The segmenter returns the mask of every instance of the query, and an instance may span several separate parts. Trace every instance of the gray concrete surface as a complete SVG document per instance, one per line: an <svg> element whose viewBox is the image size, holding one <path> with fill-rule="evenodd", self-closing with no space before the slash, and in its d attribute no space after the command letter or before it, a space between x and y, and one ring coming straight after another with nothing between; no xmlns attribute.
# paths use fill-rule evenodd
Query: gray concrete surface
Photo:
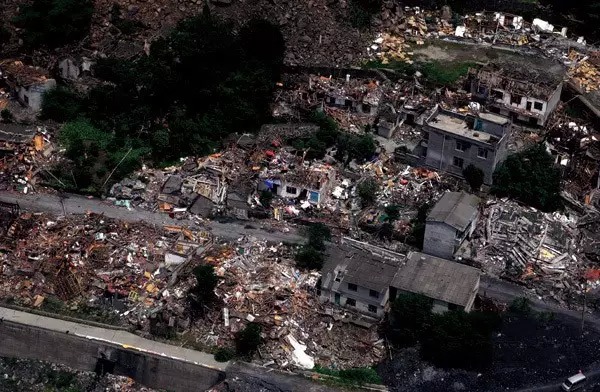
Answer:
<svg viewBox="0 0 600 392"><path fill-rule="evenodd" d="M0 356L34 359L63 364L79 370L93 371L99 366L110 362L114 367L112 373L130 377L142 384L153 388L184 392L189 392L208 389L224 379L227 363L216 362L212 355L145 339L125 331L111 330L56 319L0 307Z"/></svg>
<svg viewBox="0 0 600 392"><path fill-rule="evenodd" d="M25 194L14 192L0 191L0 201L10 203L17 203L24 210L35 212L45 212L57 215L68 214L82 214L89 212L103 214L107 217L131 222L144 222L155 225L177 225L195 228L204 228L209 230L216 236L229 240L235 240L245 235L267 240L273 242L284 242L293 243L302 242L303 238L298 233L296 229L291 227L289 232L284 232L280 230L275 230L266 225L262 227L255 223L238 222L222 223L214 221L204 221L200 224L195 221L187 219L183 220L172 219L165 213L148 211L135 209L129 210L123 207L117 207L109 201L93 198L87 198L79 195L69 194L64 198L48 194Z"/></svg>

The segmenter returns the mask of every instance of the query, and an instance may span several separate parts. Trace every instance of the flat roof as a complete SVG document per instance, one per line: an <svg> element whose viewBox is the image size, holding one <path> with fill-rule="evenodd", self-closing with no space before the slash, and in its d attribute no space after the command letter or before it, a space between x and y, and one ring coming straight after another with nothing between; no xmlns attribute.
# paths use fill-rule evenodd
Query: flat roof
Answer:
<svg viewBox="0 0 600 392"><path fill-rule="evenodd" d="M510 122L509 118L492 113L486 112L481 112L483 113L478 113L478 117L487 121L495 123L500 125L504 125Z"/></svg>
<svg viewBox="0 0 600 392"><path fill-rule="evenodd" d="M0 124L0 141L3 141L13 143L27 143L31 141L34 137L36 132L34 127L17 124Z"/></svg>
<svg viewBox="0 0 600 392"><path fill-rule="evenodd" d="M465 306L469 303L474 291L477 287L480 277L480 271L473 267L418 252L412 252L408 257L406 265L397 273L392 282L391 286L404 291L415 293L456 305Z"/></svg>
<svg viewBox="0 0 600 392"><path fill-rule="evenodd" d="M481 142L490 143L491 135L482 131L477 131L469 128L464 120L440 112L428 121L427 120L427 125L437 129L473 140Z"/></svg>

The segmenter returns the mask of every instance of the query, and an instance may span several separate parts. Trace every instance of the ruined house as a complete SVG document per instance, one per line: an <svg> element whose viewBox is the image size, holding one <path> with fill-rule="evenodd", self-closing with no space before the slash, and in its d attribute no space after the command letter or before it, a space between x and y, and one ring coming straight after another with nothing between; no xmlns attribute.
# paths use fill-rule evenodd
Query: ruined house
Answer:
<svg viewBox="0 0 600 392"><path fill-rule="evenodd" d="M559 102L566 71L561 64L543 60L543 64L512 63L507 61L488 64L478 70L471 70L469 75L470 85L470 90L474 98L484 103L491 111L511 118L516 121L525 122L532 125L543 126Z"/></svg>
<svg viewBox="0 0 600 392"><path fill-rule="evenodd" d="M248 194L241 189L233 189L228 192L227 197L226 203L227 211L229 215L239 219L245 220L249 218L249 214L248 214L250 207L248 203Z"/></svg>
<svg viewBox="0 0 600 392"><path fill-rule="evenodd" d="M48 72L38 67L28 66L17 60L5 60L0 62L0 75L3 81L11 91L12 95L24 105L35 111L41 110L43 94L56 86L56 81L49 77Z"/></svg>
<svg viewBox="0 0 600 392"><path fill-rule="evenodd" d="M432 312L441 313L451 310L462 310L468 313L472 308L479 289L480 281L480 270L466 265L417 252L412 252L408 255L406 263L391 281L390 298L394 299L399 293L413 293L425 296L433 300Z"/></svg>
<svg viewBox="0 0 600 392"><path fill-rule="evenodd" d="M400 293L414 293L423 295L433 300L433 311L440 313L448 310L461 309L467 312L471 310L479 288L480 271L475 268L451 261L417 252L411 252L406 256L398 254L396 258L385 253L372 252L347 246L330 249L331 256L322 270L322 276L318 290L319 300L324 303L330 303L374 319L383 318L390 304Z"/></svg>
<svg viewBox="0 0 600 392"><path fill-rule="evenodd" d="M332 183L335 178L335 169L329 165L325 164L314 164L308 167L301 166L283 173L273 174L267 174L266 178L259 182L258 187L258 191L267 190L283 198L292 199L303 199L307 200L312 204L320 204L324 202L330 193Z"/></svg>
<svg viewBox="0 0 600 392"><path fill-rule="evenodd" d="M311 75L309 79L309 90L317 90L319 96L327 106L343 109L363 115L368 116L376 116L382 103L383 91L378 81L370 80L351 79L349 74L345 80L340 80L329 77Z"/></svg>
<svg viewBox="0 0 600 392"><path fill-rule="evenodd" d="M479 214L478 208L479 200L476 196L468 194L464 192L446 192L433 208L426 219L426 224L423 248L424 253L448 259L452 259L456 251L459 249L466 239L470 238L475 228Z"/></svg>
<svg viewBox="0 0 600 392"><path fill-rule="evenodd" d="M462 177L464 169L471 164L484 172L484 184L492 184L493 174L496 168L506 157L511 124L508 118L491 113L477 112L465 115L441 109L437 106L425 120L422 129L422 139L412 152L416 164L433 168L439 171L444 171Z"/></svg>

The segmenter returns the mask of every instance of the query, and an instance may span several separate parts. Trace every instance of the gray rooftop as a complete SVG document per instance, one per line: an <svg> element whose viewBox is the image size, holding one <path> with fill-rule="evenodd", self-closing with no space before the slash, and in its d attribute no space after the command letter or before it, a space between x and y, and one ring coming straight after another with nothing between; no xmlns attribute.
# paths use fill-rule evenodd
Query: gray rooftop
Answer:
<svg viewBox="0 0 600 392"><path fill-rule="evenodd" d="M492 113L488 112L480 112L479 114L478 112L478 117L482 119L496 124L503 125L504 125L510 122L509 118Z"/></svg>
<svg viewBox="0 0 600 392"><path fill-rule="evenodd" d="M427 121L427 125L440 130L472 140L485 143L490 143L491 135L482 131L470 129L464 119L459 118L439 112Z"/></svg>
<svg viewBox="0 0 600 392"><path fill-rule="evenodd" d="M401 262L382 258L375 256L369 252L345 245L347 246L341 246L331 247L327 250L330 255L322 270L322 287L336 290L340 285L350 283L382 293L389 288L390 284L401 265ZM335 281L336 275L340 281Z"/></svg>
<svg viewBox="0 0 600 392"><path fill-rule="evenodd" d="M427 222L443 222L456 229L461 231L465 230L478 211L479 198L473 195L462 192L446 192L433 208L427 218Z"/></svg>
<svg viewBox="0 0 600 392"><path fill-rule="evenodd" d="M416 252L409 254L407 263L397 274L393 280L391 286L404 291L415 293L456 305L466 306L472 296L473 291L477 289L480 273L478 269L455 262Z"/></svg>
<svg viewBox="0 0 600 392"><path fill-rule="evenodd" d="M35 135L36 132L33 127L17 124L0 124L0 141L3 141L13 143L27 143L31 141Z"/></svg>

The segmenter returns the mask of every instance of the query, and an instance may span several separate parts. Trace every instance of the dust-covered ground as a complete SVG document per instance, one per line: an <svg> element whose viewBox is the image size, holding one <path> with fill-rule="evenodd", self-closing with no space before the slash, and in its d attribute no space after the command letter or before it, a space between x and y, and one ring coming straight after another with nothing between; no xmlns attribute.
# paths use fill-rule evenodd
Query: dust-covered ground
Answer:
<svg viewBox="0 0 600 392"><path fill-rule="evenodd" d="M485 392L513 391L530 387L557 384L563 379L581 370L586 373L600 370L600 333L591 327L585 328L582 336L580 323L576 320L559 315L535 314L525 316L509 314L505 316L502 328L494 335L495 350L493 364L490 369L477 372L438 369L420 360L417 349L407 349L395 354L393 359L379 366L378 371L391 391L431 392L462 391ZM589 382L585 390L589 391L600 390L600 384L594 379Z"/></svg>
<svg viewBox="0 0 600 392"><path fill-rule="evenodd" d="M125 377L114 376L109 374L99 378L95 373L78 371L63 366L40 361L0 357L0 392L159 392L156 390L144 387Z"/></svg>

